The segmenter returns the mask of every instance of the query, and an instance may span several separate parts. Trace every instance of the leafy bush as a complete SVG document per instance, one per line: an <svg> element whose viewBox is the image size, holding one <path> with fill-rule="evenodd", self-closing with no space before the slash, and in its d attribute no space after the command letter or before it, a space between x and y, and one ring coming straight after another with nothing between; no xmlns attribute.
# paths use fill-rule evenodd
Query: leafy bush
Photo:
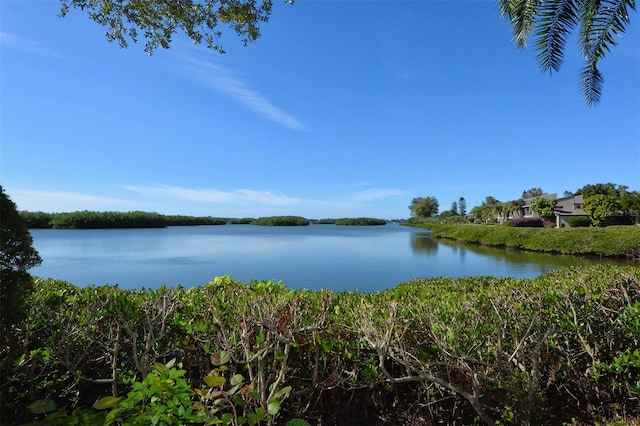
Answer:
<svg viewBox="0 0 640 426"><path fill-rule="evenodd" d="M515 227L544 227L545 223L544 219L540 218L517 218L512 220L512 226Z"/></svg>
<svg viewBox="0 0 640 426"><path fill-rule="evenodd" d="M415 279L385 291L372 293L293 290L274 282L241 283L223 276L201 287L132 291L110 286L80 288L57 280L35 280L29 315L2 346L0 393L3 424L40 421L48 414L68 422L97 415L87 411L98 400L98 407L109 411L93 423L118 422L125 424L187 424L200 418L207 424L257 424L302 417L319 424L378 424L384 416L399 424L411 423L409 414L427 424L536 423L541 419L550 424L593 424L618 416L640 417L637 401L640 391L640 267L600 266L559 270L531 280L486 277ZM475 226L481 228L528 233L547 230Z"/></svg>
<svg viewBox="0 0 640 426"><path fill-rule="evenodd" d="M309 220L299 216L272 216L270 217L262 217L255 220L250 223L254 225L267 226L305 226L309 225L310 221Z"/></svg>
<svg viewBox="0 0 640 426"><path fill-rule="evenodd" d="M591 220L589 217L583 216L576 216L574 217L570 217L567 219L567 223L568 223L570 227L587 227L591 226Z"/></svg>

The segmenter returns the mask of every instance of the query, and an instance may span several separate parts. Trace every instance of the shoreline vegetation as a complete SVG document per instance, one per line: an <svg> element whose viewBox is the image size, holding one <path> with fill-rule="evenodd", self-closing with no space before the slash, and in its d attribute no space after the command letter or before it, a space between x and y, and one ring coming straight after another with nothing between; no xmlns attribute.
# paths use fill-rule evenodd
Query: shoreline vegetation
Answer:
<svg viewBox="0 0 640 426"><path fill-rule="evenodd" d="M237 224L248 224L260 226L307 226L311 223L316 224L330 224L350 226L360 226L385 225L389 221L382 219L360 217L356 218L324 219L308 219L298 216L273 216L256 218L224 218L207 216L201 217L178 215L165 215L141 211L123 212L107 211L109 212L82 211L59 213L53 213L21 211L20 215L30 229L121 229L144 228L162 228L170 226L191 226Z"/></svg>
<svg viewBox="0 0 640 426"><path fill-rule="evenodd" d="M471 224L408 224L409 226L431 230L433 238L449 239L464 243L469 243L501 248L571 255L592 255L604 257L614 257L640 260L640 225L627 225L603 227L557 228L537 228Z"/></svg>
<svg viewBox="0 0 640 426"><path fill-rule="evenodd" d="M481 277L414 279L387 290L372 293L292 290L280 283L264 281L243 284L230 277L219 277L201 287L127 291L116 286L80 287L58 280L34 278L26 317L3 337L1 394L3 423L78 424L287 424L300 426L354 424L537 424L543 418L545 424L640 424L640 268L633 266L601 265L559 270L531 279Z"/></svg>

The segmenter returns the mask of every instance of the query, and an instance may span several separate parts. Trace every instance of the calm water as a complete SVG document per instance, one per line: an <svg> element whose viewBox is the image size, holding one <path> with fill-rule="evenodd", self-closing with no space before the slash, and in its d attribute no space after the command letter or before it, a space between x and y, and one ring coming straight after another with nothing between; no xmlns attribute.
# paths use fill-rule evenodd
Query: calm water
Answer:
<svg viewBox="0 0 640 426"><path fill-rule="evenodd" d="M117 284L122 288L156 288L162 285L191 287L204 284L217 276L230 275L243 282L266 279L282 282L291 288L374 291L392 287L413 278L441 276L457 277L479 275L508 276L524 278L537 276L563 266L591 264L600 260L509 251L471 246L463 246L431 239L424 230L391 224L384 226L359 226L311 225L307 227L264 227L249 225L232 225L123 230L31 230L35 246L43 259L42 265L29 271L32 275L62 279L77 285Z"/></svg>

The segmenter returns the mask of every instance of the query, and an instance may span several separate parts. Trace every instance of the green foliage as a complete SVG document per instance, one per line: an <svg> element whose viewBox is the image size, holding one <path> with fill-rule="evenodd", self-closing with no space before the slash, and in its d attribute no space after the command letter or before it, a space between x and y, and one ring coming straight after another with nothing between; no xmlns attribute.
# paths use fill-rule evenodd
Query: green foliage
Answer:
<svg viewBox="0 0 640 426"><path fill-rule="evenodd" d="M232 218L227 220L227 224L251 224L254 220L255 222L255 218Z"/></svg>
<svg viewBox="0 0 640 426"><path fill-rule="evenodd" d="M106 212L84 211L75 211L77 212L61 213L52 215L50 222L52 227L56 229L88 229L111 228L160 228L166 226L166 220L160 215L155 213L137 212Z"/></svg>
<svg viewBox="0 0 640 426"><path fill-rule="evenodd" d="M574 217L570 217L567 219L567 223L568 223L570 227L587 227L591 226L591 220L589 217L581 216L576 216Z"/></svg>
<svg viewBox="0 0 640 426"><path fill-rule="evenodd" d="M555 215L555 211L556 199L549 199L542 197L538 197L531 203L531 207L532 211L536 213L540 217L547 220L551 220Z"/></svg>
<svg viewBox="0 0 640 426"><path fill-rule="evenodd" d="M139 211L127 212L109 212L81 211L62 213L49 213L24 211L19 214L26 222L29 228L83 229L128 228L160 228L168 226L222 225L227 223L227 219L211 217L198 217L178 215L164 215Z"/></svg>
<svg viewBox="0 0 640 426"><path fill-rule="evenodd" d="M521 199L528 199L541 196L545 193L544 192L540 187L534 187L527 190L524 190L522 194Z"/></svg>
<svg viewBox="0 0 640 426"><path fill-rule="evenodd" d="M99 400L92 406L97 409L111 409L107 414L104 422L105 426L114 424L129 425L183 425L203 422L203 418L197 414L192 402L192 391L188 382L185 378L186 371L174 367L175 360L165 364L156 364L142 382L134 382L131 390L125 398L106 397Z"/></svg>
<svg viewBox="0 0 640 426"><path fill-rule="evenodd" d="M212 225L225 225L228 221L227 219L211 217L198 217L179 215L165 215L164 218L166 226L189 226Z"/></svg>
<svg viewBox="0 0 640 426"><path fill-rule="evenodd" d="M343 218L334 220L335 225L351 225L355 226L376 225L386 225L388 221L381 219L362 217L357 218Z"/></svg>
<svg viewBox="0 0 640 426"><path fill-rule="evenodd" d="M79 288L57 280L35 280L29 314L16 330L21 344L1 349L2 422L21 423L44 420L48 424L100 424L284 424L305 424L303 418L319 423L375 423L382 413L403 423L407 411L434 424L473 424L479 421L518 424L535 423L542 418L551 425L575 420L585 425L621 415L640 417L637 400L640 372L640 267L600 266L559 270L531 280L486 277L415 279L388 290L372 293L292 290L279 283L261 281L244 284L223 276L201 287L129 292L112 286ZM525 238L548 230L469 225L455 228L518 231ZM594 237L615 228L573 229L596 232Z"/></svg>
<svg viewBox="0 0 640 426"><path fill-rule="evenodd" d="M310 221L309 220L299 216L273 216L269 217L262 217L255 220L250 223L254 225L265 226L305 226L309 225Z"/></svg>
<svg viewBox="0 0 640 426"><path fill-rule="evenodd" d="M42 260L33 246L33 241L25 223L19 214L15 203L6 195L4 188L0 186L0 276L2 280L0 290L0 331L3 335L9 332L9 327L20 319L25 311L25 300L32 289L32 280L27 270L40 264Z"/></svg>
<svg viewBox="0 0 640 426"><path fill-rule="evenodd" d="M465 217L467 213L467 205L466 201L464 197L460 197L458 201L458 211L460 216Z"/></svg>
<svg viewBox="0 0 640 426"><path fill-rule="evenodd" d="M335 224L336 220L337 219L328 218L324 218L326 219L320 219L312 220L312 223L315 224Z"/></svg>
<svg viewBox="0 0 640 426"><path fill-rule="evenodd" d="M219 24L231 29L239 36L245 45L260 38L260 23L269 20L273 2L265 0L261 2L240 0L231 2L219 2L212 0L199 1L187 0L178 2L164 1L142 2L138 1L78 0L62 0L61 16L65 16L72 8L86 11L90 19L107 28L107 41L117 41L121 47L127 47L130 41L136 42L140 32L146 40L145 52L150 55L158 48L168 49L175 33L182 32L197 44L204 43L209 47L222 53L224 52L218 41L222 34L219 28Z"/></svg>
<svg viewBox="0 0 640 426"><path fill-rule="evenodd" d="M42 229L51 228L50 222L52 217L51 213L40 212L36 212L20 211L19 213L21 217L26 223L28 228L33 229Z"/></svg>
<svg viewBox="0 0 640 426"><path fill-rule="evenodd" d="M521 228L498 226L470 225L425 224L416 226L432 229L432 237L450 239L470 243L474 243L491 246L503 247L555 253L640 258L640 232L635 232L635 227L623 226L614 226L603 228Z"/></svg>
<svg viewBox="0 0 640 426"><path fill-rule="evenodd" d="M596 194L584 198L581 207L589 216L594 226L603 226L606 219L610 217L615 212L617 205L616 200L610 196L601 194Z"/></svg>
<svg viewBox="0 0 640 426"><path fill-rule="evenodd" d="M439 207L438 200L434 197L430 196L428 197L418 197L414 198L408 208L409 208L411 217L424 218L430 217L436 215L438 211Z"/></svg>
<svg viewBox="0 0 640 426"><path fill-rule="evenodd" d="M617 199L623 195L626 192L627 186L623 185L618 185L611 183L599 183L595 184L588 184L579 189L575 191L575 195L582 195L585 199L594 195L605 195L611 198Z"/></svg>

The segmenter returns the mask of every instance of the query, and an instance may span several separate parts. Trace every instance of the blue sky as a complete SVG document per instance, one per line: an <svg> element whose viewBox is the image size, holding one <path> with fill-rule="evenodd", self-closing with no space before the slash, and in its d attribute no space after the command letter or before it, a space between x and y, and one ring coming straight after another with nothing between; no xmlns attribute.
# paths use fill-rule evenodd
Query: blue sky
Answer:
<svg viewBox="0 0 640 426"><path fill-rule="evenodd" d="M297 0L293 6L276 1L270 22L263 25L259 41L244 48L233 33L226 31L220 40L227 53L222 55L177 36L171 48L146 56L143 41L124 49L105 40L105 29L89 20L85 13L74 9L64 20L58 17L59 1L0 0L0 101L1 183L21 210L55 212L81 210L142 210L170 214L252 217L293 214L313 218L366 216L404 219L413 196L436 196L443 211L462 196L470 209L489 195L503 201L519 198L523 190L536 186L558 194L590 183L611 182L640 190L640 38L637 12L621 43L600 64L606 81L600 106L586 107L577 80L583 62L571 38L562 70L552 75L539 72L533 49L516 50L507 24L499 18L496 1L385 1Z"/></svg>

